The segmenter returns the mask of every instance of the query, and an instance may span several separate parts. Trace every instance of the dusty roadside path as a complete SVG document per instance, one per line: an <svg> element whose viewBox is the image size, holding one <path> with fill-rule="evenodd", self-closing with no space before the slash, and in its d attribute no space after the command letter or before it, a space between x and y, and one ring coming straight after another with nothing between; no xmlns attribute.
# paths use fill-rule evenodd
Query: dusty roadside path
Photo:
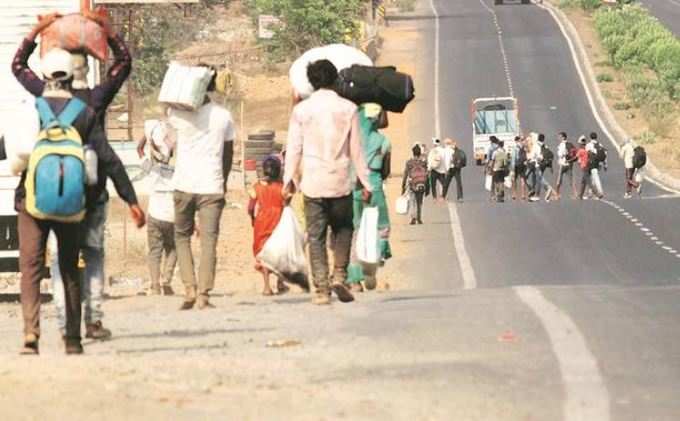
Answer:
<svg viewBox="0 0 680 421"><path fill-rule="evenodd" d="M134 295L146 273L143 257L146 232L128 231L128 264L121 261L120 234L123 208L114 202L110 233L109 271L115 278L128 278L134 285L114 285L104 306L106 324L114 333L112 340L104 342L85 341L85 356L66 358L56 327L53 304L43 304L41 356L33 359L17 356L21 338L21 309L17 302L0 302L0 414L3 419L167 419L171 417L178 419L413 419L438 410L421 406L433 400L429 379L415 376L417 352L405 346L400 351L391 337L398 314L383 303L400 303L398 290L416 289L419 280L405 275L403 259L414 239L404 238L405 221L393 214L393 245L396 258L381 273L380 281L389 284L390 291L364 293L351 305L334 304L330 309L311 306L308 295L294 291L285 296L269 299L258 295L261 285L250 264L232 267L234 262L249 262L250 232L243 209L226 210L221 246L226 252L220 260L214 310L178 312L181 297L143 297ZM398 195L401 166L408 150L408 124L405 116L395 116L388 134L395 147L395 177L388 182L390 202ZM404 42L416 45L412 30L388 29L384 60L396 63L402 70L413 72L412 56L403 53ZM233 250L235 237L244 237L237 250ZM181 293L181 283L176 279L173 287ZM401 396L405 386L412 392L407 396ZM410 337L403 339L409 344L419 344ZM234 197L235 203L245 202L242 197Z"/></svg>

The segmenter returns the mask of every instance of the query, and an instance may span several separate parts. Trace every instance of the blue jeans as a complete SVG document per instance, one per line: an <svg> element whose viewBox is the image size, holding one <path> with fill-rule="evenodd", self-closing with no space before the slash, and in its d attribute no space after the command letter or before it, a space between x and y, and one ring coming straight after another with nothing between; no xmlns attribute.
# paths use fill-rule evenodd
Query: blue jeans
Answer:
<svg viewBox="0 0 680 421"><path fill-rule="evenodd" d="M104 246L105 228L108 206L107 202L102 202L87 211L85 219L81 224L82 235L81 242L81 250L85 266L82 282L81 292L84 305L84 320L86 324L94 323L103 319L102 305L105 275L104 270L104 261L105 257ZM58 313L57 317L58 327L64 330L66 322L63 284L58 262L58 253L55 238L50 234L51 269L53 296L54 303Z"/></svg>

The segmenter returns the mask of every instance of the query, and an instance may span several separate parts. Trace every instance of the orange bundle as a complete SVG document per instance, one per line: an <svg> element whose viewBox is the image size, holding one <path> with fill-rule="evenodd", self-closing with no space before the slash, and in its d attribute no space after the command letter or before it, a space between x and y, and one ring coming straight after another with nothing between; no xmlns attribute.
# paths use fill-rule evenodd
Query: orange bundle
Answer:
<svg viewBox="0 0 680 421"><path fill-rule="evenodd" d="M61 48L71 52L78 51L82 51L100 60L105 61L108 56L108 49L107 36L104 28L94 21L80 14L68 14L58 19L44 30L41 34L41 56L43 56L50 50L54 48Z"/></svg>

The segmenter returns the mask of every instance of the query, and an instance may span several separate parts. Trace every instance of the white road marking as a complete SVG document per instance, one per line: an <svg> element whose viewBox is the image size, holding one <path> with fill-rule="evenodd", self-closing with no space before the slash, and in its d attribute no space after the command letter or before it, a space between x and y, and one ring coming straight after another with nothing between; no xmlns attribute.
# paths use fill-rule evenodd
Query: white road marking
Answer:
<svg viewBox="0 0 680 421"><path fill-rule="evenodd" d="M535 313L547 332L551 342L553 350L558 362L564 386L566 397L564 405L564 421L608 421L610 417L610 399L595 357L589 349L585 339L574 322L554 304L545 298L536 287L522 286L513 288L519 298L523 302Z"/></svg>
<svg viewBox="0 0 680 421"><path fill-rule="evenodd" d="M455 203L449 203L448 207L450 216L452 233L456 252L462 275L464 289L475 289L477 285L476 275L472 266L470 258L465 248L464 238Z"/></svg>
<svg viewBox="0 0 680 421"><path fill-rule="evenodd" d="M440 106L439 86L440 80L440 22L439 15L434 3L434 0L430 0L430 4L435 20L435 38L434 78L434 105L435 133L436 137L440 139L441 133Z"/></svg>
<svg viewBox="0 0 680 421"><path fill-rule="evenodd" d="M460 266L464 289L473 289L477 287L477 282L474 270L472 266L470 258L465 248L462 230L455 203L449 203L448 205L451 223L451 228L454 241L454 245ZM434 100L436 137L441 137L441 127L439 87L440 81L440 21L439 14L434 3L434 0L430 0L430 6L435 19L435 52L434 75Z"/></svg>
<svg viewBox="0 0 680 421"><path fill-rule="evenodd" d="M504 69L508 86L509 95L514 98L514 92L508 57L505 49L504 42L502 35L502 29L499 22L498 17L495 11L490 7L486 4L484 0L479 0L482 6L492 15L497 32L500 49L504 66Z"/></svg>

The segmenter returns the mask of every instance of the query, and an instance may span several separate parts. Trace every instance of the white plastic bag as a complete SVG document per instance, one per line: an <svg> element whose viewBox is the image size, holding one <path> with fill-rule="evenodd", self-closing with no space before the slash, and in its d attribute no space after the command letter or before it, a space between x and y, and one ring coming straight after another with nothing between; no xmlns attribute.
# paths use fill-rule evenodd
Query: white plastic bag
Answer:
<svg viewBox="0 0 680 421"><path fill-rule="evenodd" d="M487 191L491 191L492 187L492 175L488 174L487 174L485 178L485 188Z"/></svg>
<svg viewBox="0 0 680 421"><path fill-rule="evenodd" d="M373 66L372 60L364 53L359 49L343 44L331 44L325 46L313 48L307 51L294 62L289 71L289 77L294 93L303 99L309 97L314 91L307 77L307 68L309 64L317 60L326 59L332 62L337 69L338 72L355 64L367 66Z"/></svg>
<svg viewBox="0 0 680 421"><path fill-rule="evenodd" d="M643 182L644 178L643 170L642 169L638 169L635 173L634 177L634 181L639 184Z"/></svg>
<svg viewBox="0 0 680 421"><path fill-rule="evenodd" d="M396 199L395 208L396 213L399 215L404 215L408 214L409 208L409 200L408 193L406 193Z"/></svg>
<svg viewBox="0 0 680 421"><path fill-rule="evenodd" d="M186 66L176 62L171 62L165 75L163 81L159 95L158 101L182 109L192 111L197 109L203 104L208 87L213 75L213 71L205 67L200 67Z"/></svg>
<svg viewBox="0 0 680 421"><path fill-rule="evenodd" d="M513 176L512 174L506 177L505 176L504 182L504 186L509 189L512 188L512 180Z"/></svg>
<svg viewBox="0 0 680 421"><path fill-rule="evenodd" d="M378 264L380 261L380 250L378 224L378 219L379 215L377 207L368 207L363 209L359 229L357 233L356 246L357 257L361 262L369 264Z"/></svg>
<svg viewBox="0 0 680 421"><path fill-rule="evenodd" d="M307 284L307 266L304 247L304 235L299 226L293 210L288 206L284 208L280 221L272 234L266 242L263 248L257 256L262 265L276 274L283 277L292 282L299 284Z"/></svg>

